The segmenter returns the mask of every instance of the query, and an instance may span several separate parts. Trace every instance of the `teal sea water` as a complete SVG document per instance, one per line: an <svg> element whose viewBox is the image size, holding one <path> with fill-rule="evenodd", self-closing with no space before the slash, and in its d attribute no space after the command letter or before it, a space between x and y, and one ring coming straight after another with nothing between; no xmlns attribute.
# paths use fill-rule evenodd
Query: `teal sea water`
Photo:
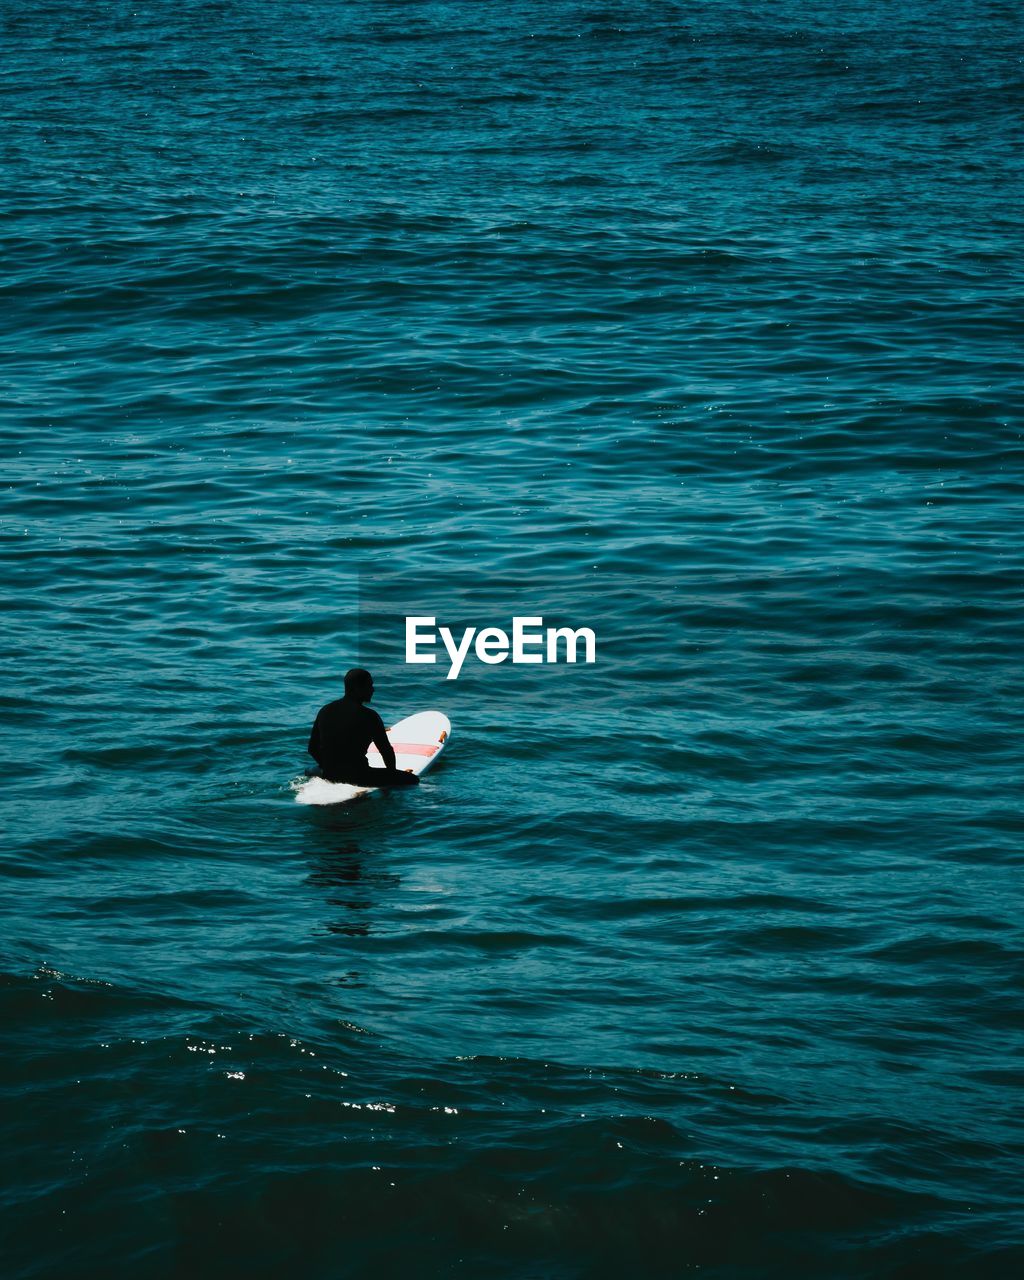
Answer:
<svg viewBox="0 0 1024 1280"><path fill-rule="evenodd" d="M1002 1280L1023 1267L1022 578L1020 11L997 0L633 3L66 2L3 6L0 248L3 763L0 1194L5 1280L63 1277L708 1277L712 1280ZM373 669L385 721L433 706L452 717L450 749L418 790L332 810L294 804L310 721L357 660ZM407 666L401 639L407 612L452 625L508 625L514 613L596 630L594 666Z"/></svg>

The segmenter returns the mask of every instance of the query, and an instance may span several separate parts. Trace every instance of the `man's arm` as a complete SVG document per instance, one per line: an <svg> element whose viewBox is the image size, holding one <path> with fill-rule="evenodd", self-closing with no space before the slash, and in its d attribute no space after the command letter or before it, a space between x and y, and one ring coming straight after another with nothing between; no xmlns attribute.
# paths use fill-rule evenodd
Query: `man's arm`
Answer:
<svg viewBox="0 0 1024 1280"><path fill-rule="evenodd" d="M382 719L377 714L373 741L381 755L385 768L394 771L396 767L396 757L394 749L387 737Z"/></svg>
<svg viewBox="0 0 1024 1280"><path fill-rule="evenodd" d="M307 751L316 761L318 765L322 763L320 756L320 742L319 713L314 722L307 747Z"/></svg>

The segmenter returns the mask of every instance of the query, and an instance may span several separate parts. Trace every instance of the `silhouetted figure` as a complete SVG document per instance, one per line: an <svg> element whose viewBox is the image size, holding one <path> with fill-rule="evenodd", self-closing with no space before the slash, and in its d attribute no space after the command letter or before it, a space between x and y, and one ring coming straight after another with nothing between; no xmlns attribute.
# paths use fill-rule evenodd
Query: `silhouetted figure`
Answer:
<svg viewBox="0 0 1024 1280"><path fill-rule="evenodd" d="M329 781L371 787L412 785L419 781L415 774L396 770L395 752L387 737L381 717L364 704L372 698L374 689L372 677L367 670L356 668L348 671L344 678L345 696L323 707L317 714L309 740L308 751L317 762L319 774ZM384 761L384 768L373 768L367 761L367 751L372 741Z"/></svg>

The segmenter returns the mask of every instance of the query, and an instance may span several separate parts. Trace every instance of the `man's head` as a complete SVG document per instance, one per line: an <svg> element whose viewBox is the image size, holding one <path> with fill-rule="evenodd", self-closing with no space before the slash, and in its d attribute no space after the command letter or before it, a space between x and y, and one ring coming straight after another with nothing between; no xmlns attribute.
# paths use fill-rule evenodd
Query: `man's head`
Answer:
<svg viewBox="0 0 1024 1280"><path fill-rule="evenodd" d="M345 695L361 702L368 702L372 697L374 689L372 676L367 670L360 668L353 668L346 673L344 679Z"/></svg>

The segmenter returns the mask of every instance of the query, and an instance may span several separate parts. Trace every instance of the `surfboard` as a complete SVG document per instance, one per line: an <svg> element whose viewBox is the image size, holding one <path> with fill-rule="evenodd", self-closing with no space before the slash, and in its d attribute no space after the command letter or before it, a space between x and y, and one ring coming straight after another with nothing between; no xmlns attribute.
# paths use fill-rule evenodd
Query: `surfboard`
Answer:
<svg viewBox="0 0 1024 1280"><path fill-rule="evenodd" d="M396 753L396 767L400 770L409 770L421 776L434 765L443 752L450 738L451 726L448 717L437 711L423 711L403 719L387 730L387 735ZM296 802L307 805L325 805L343 803L369 795L380 794L381 789L330 782L320 776L293 781ZM383 767L383 762L375 746L371 746L366 756L371 767Z"/></svg>

